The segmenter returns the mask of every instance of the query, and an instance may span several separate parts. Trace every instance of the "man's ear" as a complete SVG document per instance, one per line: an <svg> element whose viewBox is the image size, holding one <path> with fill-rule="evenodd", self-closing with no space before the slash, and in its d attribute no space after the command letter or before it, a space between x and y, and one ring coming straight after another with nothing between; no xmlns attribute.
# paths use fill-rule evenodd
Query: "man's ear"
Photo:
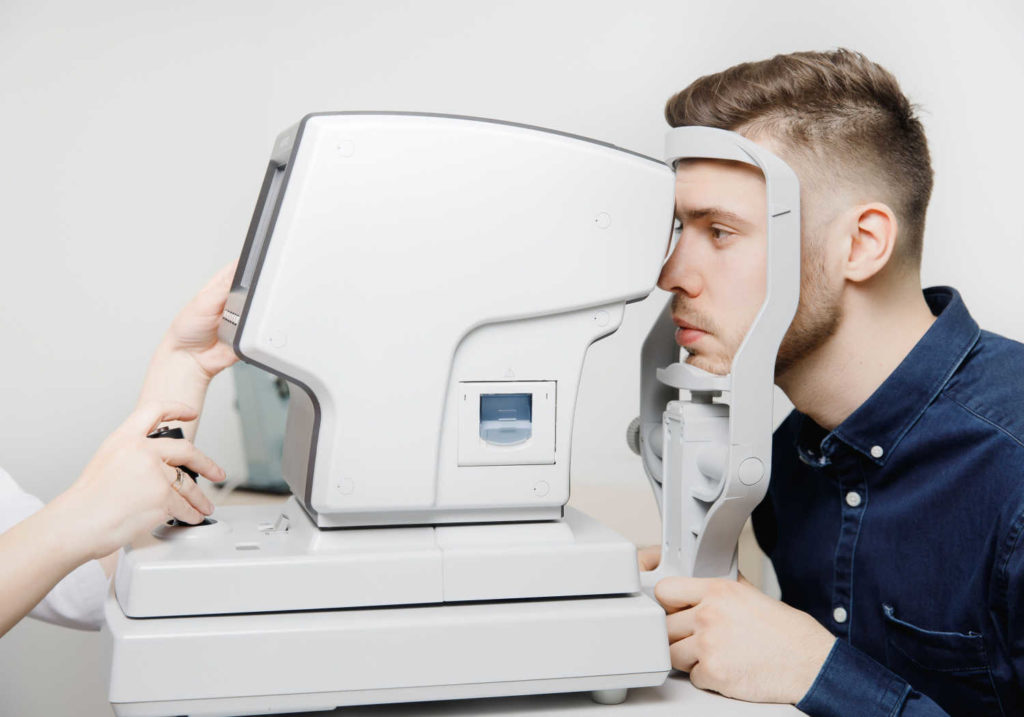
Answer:
<svg viewBox="0 0 1024 717"><path fill-rule="evenodd" d="M849 251L846 261L844 277L855 282L863 282L878 274L889 262L895 247L898 229L897 219L891 208L882 203L871 203L857 206L851 210L850 237Z"/></svg>

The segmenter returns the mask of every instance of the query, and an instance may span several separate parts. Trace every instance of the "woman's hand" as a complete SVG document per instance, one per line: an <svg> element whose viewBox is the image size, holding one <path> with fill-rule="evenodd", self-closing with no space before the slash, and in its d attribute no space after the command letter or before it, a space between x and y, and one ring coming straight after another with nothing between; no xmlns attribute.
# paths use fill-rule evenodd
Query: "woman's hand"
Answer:
<svg viewBox="0 0 1024 717"><path fill-rule="evenodd" d="M194 525L213 512L213 505L187 474L176 488L177 466L186 466L213 481L222 481L225 475L223 470L186 440L167 438L152 439L145 437L164 421L191 421L198 415L194 409L179 403L151 403L137 410L105 440L75 483L50 505L61 514L66 527L75 528L71 533L83 553L82 560L104 556L127 544L137 535L172 517Z"/></svg>
<svg viewBox="0 0 1024 717"><path fill-rule="evenodd" d="M237 262L233 262L220 270L181 311L173 321L161 348L173 352L181 352L192 359L208 380L238 360L231 347L218 341L218 330Z"/></svg>
<svg viewBox="0 0 1024 717"><path fill-rule="evenodd" d="M169 517L198 524L214 507L187 475L179 488L173 486L177 473L175 466L186 466L214 481L224 480L224 471L185 440L167 438L151 439L145 437L161 422L173 420L188 421L196 418L196 410L182 404L151 404L141 407L104 441L75 484L42 509L0 535L0 638L69 573L90 559L106 556L132 540L139 532L152 528Z"/></svg>
<svg viewBox="0 0 1024 717"><path fill-rule="evenodd" d="M221 269L179 313L164 336L150 363L140 397L139 405L152 402L182 401L191 406L202 407L208 386L212 378L237 360L232 348L218 340L218 330L235 268L235 261ZM182 425L186 437L191 440L196 434L198 414Z"/></svg>

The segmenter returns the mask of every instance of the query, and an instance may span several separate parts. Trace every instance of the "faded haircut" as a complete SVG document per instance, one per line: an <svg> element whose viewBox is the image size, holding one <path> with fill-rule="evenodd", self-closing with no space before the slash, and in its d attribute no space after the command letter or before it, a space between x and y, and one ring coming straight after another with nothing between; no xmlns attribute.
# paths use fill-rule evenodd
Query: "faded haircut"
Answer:
<svg viewBox="0 0 1024 717"><path fill-rule="evenodd" d="M707 126L736 131L752 137L768 136L781 146L780 153L793 165L802 181L822 186L841 183L875 195L865 199L887 203L896 214L899 230L893 257L903 266L920 266L926 213L934 179L925 132L913 106L889 71L857 52L839 49L827 52L796 52L757 62L742 63L718 73L701 77L667 101L665 116L671 126Z"/></svg>

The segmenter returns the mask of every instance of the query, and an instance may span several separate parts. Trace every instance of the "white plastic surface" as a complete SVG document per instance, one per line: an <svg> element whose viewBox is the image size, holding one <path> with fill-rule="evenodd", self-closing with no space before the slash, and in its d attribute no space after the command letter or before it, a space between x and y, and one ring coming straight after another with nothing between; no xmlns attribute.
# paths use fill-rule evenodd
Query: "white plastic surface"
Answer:
<svg viewBox="0 0 1024 717"><path fill-rule="evenodd" d="M112 595L106 606L108 624L103 635L112 676L109 695L116 714L124 716L253 714L261 704L274 711L326 708L339 705L630 687L660 684L670 670L663 610L645 595L604 598L446 605L423 607L134 620L125 617Z"/></svg>
<svg viewBox="0 0 1024 717"><path fill-rule="evenodd" d="M552 522L407 528L318 530L292 497L281 507L226 507L216 511L221 531L203 532L216 526L186 528L188 539L165 540L143 548L127 550L120 562L115 580L117 597L126 615L133 617L204 615L569 596L623 594L639 590L635 548L631 543L582 512L569 508L563 521ZM281 515L287 516L287 530L281 530Z"/></svg>
<svg viewBox="0 0 1024 717"><path fill-rule="evenodd" d="M452 388L458 381L558 381L557 435L569 439L583 355L594 340L616 330L624 302L643 298L653 289L670 235L673 177L666 165L607 145L531 128L465 118L388 114L311 115L296 138L276 220L267 241L265 261L253 277L249 307L238 306L245 292L233 296L227 309L240 314L238 346L243 356L294 380L284 464L285 478L323 525L376 524L393 515L396 523L488 519L487 507L527 516L539 508L563 506L568 494L569 440L558 440L551 470L536 479L525 466L493 466L494 480L479 480L483 466L459 467L449 441L457 432L458 414L449 411ZM548 492L534 490L539 480L548 484ZM566 331L566 316L577 325Z"/></svg>

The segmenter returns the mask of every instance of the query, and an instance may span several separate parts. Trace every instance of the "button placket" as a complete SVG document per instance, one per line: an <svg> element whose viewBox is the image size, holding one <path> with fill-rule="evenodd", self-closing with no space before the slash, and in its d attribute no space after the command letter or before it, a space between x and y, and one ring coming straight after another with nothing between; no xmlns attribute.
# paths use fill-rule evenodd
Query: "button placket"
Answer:
<svg viewBox="0 0 1024 717"><path fill-rule="evenodd" d="M838 487L841 516L840 528L834 557L831 623L830 628L837 634L848 636L852 617L852 583L855 552L863 515L867 489L860 463L851 451L843 450L841 459L837 456L833 459Z"/></svg>

